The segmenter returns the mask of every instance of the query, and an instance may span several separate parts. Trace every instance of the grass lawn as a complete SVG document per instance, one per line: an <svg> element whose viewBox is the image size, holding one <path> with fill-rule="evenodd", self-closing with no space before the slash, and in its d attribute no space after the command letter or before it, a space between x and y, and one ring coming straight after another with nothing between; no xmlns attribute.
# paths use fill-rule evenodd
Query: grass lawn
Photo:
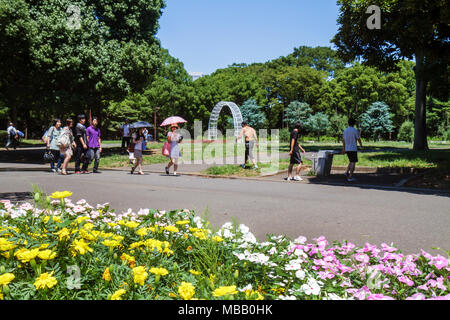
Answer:
<svg viewBox="0 0 450 320"><path fill-rule="evenodd" d="M203 172L210 175L223 176L249 177L255 177L259 176L263 173L263 169L270 168L270 164L262 163L258 163L258 169L254 170L252 165L247 165L246 169L244 169L239 165L231 165L213 166ZM280 171L288 169L289 164L288 162L280 162L279 167Z"/></svg>

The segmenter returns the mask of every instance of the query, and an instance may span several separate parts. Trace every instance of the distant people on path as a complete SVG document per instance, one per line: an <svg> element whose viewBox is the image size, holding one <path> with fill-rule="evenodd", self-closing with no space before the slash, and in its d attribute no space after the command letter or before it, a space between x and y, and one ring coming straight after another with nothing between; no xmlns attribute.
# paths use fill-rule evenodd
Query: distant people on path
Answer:
<svg viewBox="0 0 450 320"><path fill-rule="evenodd" d="M125 150L129 147L131 140L131 133L130 129L129 120L127 119L125 119L125 124L121 125L120 127L122 130L122 147L121 145L122 150L122 154L125 154Z"/></svg>
<svg viewBox="0 0 450 320"><path fill-rule="evenodd" d="M60 151L60 149L57 143L60 136L63 130L61 120L59 119L54 119L51 128L47 131L45 136L46 138L46 143L47 149L49 149L53 156L53 158L50 163L51 171L57 173L61 173L61 166L65 156ZM55 169L55 161L57 165Z"/></svg>
<svg viewBox="0 0 450 320"><path fill-rule="evenodd" d="M11 147L15 150L16 150L18 143L19 136L18 134L18 130L15 128L13 123L11 122L10 121L7 130L7 137L6 150L9 150L10 146Z"/></svg>
<svg viewBox="0 0 450 320"><path fill-rule="evenodd" d="M290 136L290 153L289 151L290 159L290 164L288 168L288 177L284 179L287 181L304 181L300 176L300 174L303 162L300 150L304 153L307 153L298 142L300 135L301 123L296 123L292 132ZM296 170L296 175L292 178L293 169L295 165L297 165Z"/></svg>
<svg viewBox="0 0 450 320"><path fill-rule="evenodd" d="M82 114L78 116L78 122L75 128L74 132L76 148L75 151L75 174L79 174L81 173L85 174L89 173L87 170L88 162L85 156L88 150L86 134L86 129L85 125L86 121L86 115ZM82 167L80 167L82 163Z"/></svg>
<svg viewBox="0 0 450 320"><path fill-rule="evenodd" d="M61 172L62 175L67 175L67 168L70 160L73 154L72 147L77 148L75 143L74 138L72 131L73 124L73 120L69 118L66 121L66 125L63 129L57 141L57 144L60 149L60 154L64 155L64 159Z"/></svg>
<svg viewBox="0 0 450 320"><path fill-rule="evenodd" d="M136 161L135 157L134 156L134 151L135 143L132 142L134 141L130 141L130 143L127 149L127 151L129 154L129 163L134 165ZM130 129L130 133L132 137L134 133L134 129Z"/></svg>
<svg viewBox="0 0 450 320"><path fill-rule="evenodd" d="M353 182L357 180L353 177L356 164L358 161L358 152L357 143L358 141L362 149L363 147L361 139L360 134L354 127L356 123L356 119L350 118L348 122L349 127L343 131L343 149L342 153L347 155L349 160L349 164L345 173L348 182Z"/></svg>
<svg viewBox="0 0 450 320"><path fill-rule="evenodd" d="M237 142L240 138L241 139L243 135L245 138L245 163L240 166L245 169L247 163L249 159L252 161L255 170L258 169L257 163L253 154L253 151L254 147L257 143L257 137L256 130L248 125L246 121L242 122L242 128L240 134L236 139Z"/></svg>
<svg viewBox="0 0 450 320"><path fill-rule="evenodd" d="M86 169L93 158L94 160L93 173L101 173L98 169L102 151L101 142L101 132L98 126L98 117L93 117L91 126L87 127L86 133L88 148L89 148L86 155L87 162Z"/></svg>
<svg viewBox="0 0 450 320"><path fill-rule="evenodd" d="M168 176L170 173L170 169L173 164L174 168L173 176L177 176L178 165L178 161L181 156L181 153L179 145L183 139L183 138L180 134L176 132L179 128L178 124L174 124L170 127L170 131L167 136L167 140L170 144L171 145L169 158L171 159L165 169L165 172Z"/></svg>
<svg viewBox="0 0 450 320"><path fill-rule="evenodd" d="M132 137L132 141L135 145L134 146L134 158L137 160L131 170L131 174L135 174L134 173L137 168L140 175L144 175L144 173L142 170L143 157L142 150L144 138L143 133L144 128L140 128L136 133L133 133Z"/></svg>

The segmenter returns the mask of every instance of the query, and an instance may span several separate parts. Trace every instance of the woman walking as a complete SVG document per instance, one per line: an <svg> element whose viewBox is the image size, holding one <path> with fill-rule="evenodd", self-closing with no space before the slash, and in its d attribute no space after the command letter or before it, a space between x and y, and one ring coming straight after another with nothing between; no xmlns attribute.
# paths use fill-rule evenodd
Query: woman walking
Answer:
<svg viewBox="0 0 450 320"><path fill-rule="evenodd" d="M64 156L64 160L61 173L63 175L67 175L67 168L70 160L73 154L72 146L74 149L76 146L71 128L73 127L73 120L69 118L66 121L66 125L63 129L57 141L57 145L59 146L60 152Z"/></svg>
<svg viewBox="0 0 450 320"><path fill-rule="evenodd" d="M52 173L53 172L61 173L61 166L64 159L64 155L60 153L60 149L57 144L58 139L63 131L61 121L60 119L54 119L52 127L48 131L46 135L46 139L47 149L49 149L53 156L53 158L50 163ZM57 162L57 165L55 169L55 162Z"/></svg>
<svg viewBox="0 0 450 320"><path fill-rule="evenodd" d="M131 174L133 174L137 167L139 175L144 175L142 168L143 157L142 152L144 138L143 133L144 128L140 128L136 134L135 132L132 136L132 141L135 145L134 146L134 157L136 160L136 162L134 166L131 170Z"/></svg>
<svg viewBox="0 0 450 320"><path fill-rule="evenodd" d="M178 160L181 156L179 145L182 139L182 136L178 133L175 131L179 129L179 128L178 124L173 124L170 128L171 131L168 134L167 139L170 144L171 144L170 153L170 161L165 169L166 174L169 175L171 171L169 171L171 166L174 165L174 176L177 176L178 162Z"/></svg>

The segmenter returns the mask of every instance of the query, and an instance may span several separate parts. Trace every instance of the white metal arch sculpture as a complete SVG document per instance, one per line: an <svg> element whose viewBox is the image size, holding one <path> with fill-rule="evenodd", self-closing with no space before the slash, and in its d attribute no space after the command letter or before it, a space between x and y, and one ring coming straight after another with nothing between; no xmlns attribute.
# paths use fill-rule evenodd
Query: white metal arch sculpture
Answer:
<svg viewBox="0 0 450 320"><path fill-rule="evenodd" d="M215 106L211 113L208 129L208 134L209 140L217 140L217 126L220 113L224 106L226 106L230 108L233 117L234 123L234 137L238 137L242 128L242 124L243 120L241 112L239 107L233 102L229 102L221 101Z"/></svg>

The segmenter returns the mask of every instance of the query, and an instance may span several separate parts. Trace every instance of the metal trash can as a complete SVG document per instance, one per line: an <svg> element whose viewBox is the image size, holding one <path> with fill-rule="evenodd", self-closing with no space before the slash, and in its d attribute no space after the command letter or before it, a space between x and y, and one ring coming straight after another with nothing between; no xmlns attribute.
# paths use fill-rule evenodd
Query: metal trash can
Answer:
<svg viewBox="0 0 450 320"><path fill-rule="evenodd" d="M313 161L313 171L315 171L318 177L319 176L329 176L331 172L332 164L333 160L333 156L336 152L337 151L329 150L322 150L317 153L317 155L312 159Z"/></svg>

